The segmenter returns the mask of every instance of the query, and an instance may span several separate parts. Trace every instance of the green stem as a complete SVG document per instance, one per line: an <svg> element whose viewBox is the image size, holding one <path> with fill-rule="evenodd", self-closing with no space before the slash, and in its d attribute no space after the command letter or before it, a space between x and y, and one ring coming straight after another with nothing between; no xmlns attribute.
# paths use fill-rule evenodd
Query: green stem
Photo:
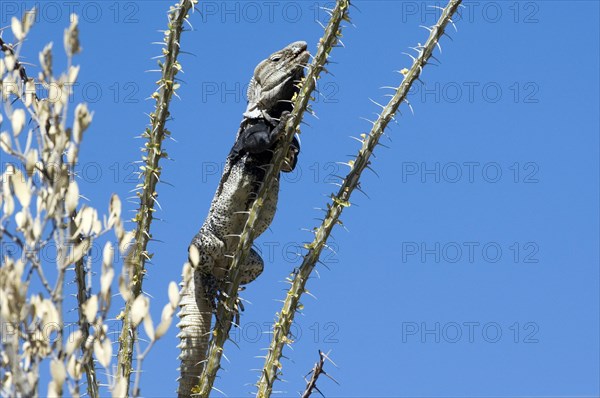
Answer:
<svg viewBox="0 0 600 398"><path fill-rule="evenodd" d="M117 378L124 377L129 385L132 368L134 338L135 334L130 318L131 307L134 299L141 293L146 261L151 257L147 250L147 244L151 238L150 229L153 218L154 206L158 195L156 189L161 174L160 159L167 156L162 147L163 140L170 134L165 127L170 114L169 109L170 102L176 88L175 77L181 67L177 60L180 49L180 39L183 31L184 21L188 18L188 14L198 0L182 0L169 10L169 22L168 29L165 33L164 61L161 65L162 76L158 83L159 87L153 95L156 101L155 110L150 116L152 126L142 135L147 141L143 150L146 154L145 163L141 170L143 182L137 186L141 191L136 192L140 200L140 205L134 220L136 224L133 246L128 254L125 265L129 271L131 298L126 304L123 314L123 326L119 341L120 345L119 349Z"/></svg>
<svg viewBox="0 0 600 398"><path fill-rule="evenodd" d="M274 325L273 335L264 366L258 384L257 397L265 398L270 396L274 382L279 377L281 366L280 361L284 345L290 343L289 335L291 326L300 304L300 299L305 290L305 286L311 273L334 226L340 223L339 219L344 208L350 206L350 197L355 188L359 187L359 180L362 173L369 165L369 160L385 129L395 114L400 104L405 101L408 93L412 85L419 77L423 68L430 57L452 16L459 7L461 0L451 0L443 11L437 23L431 29L429 38L422 48L410 69L406 73L403 81L374 124L370 133L363 140L362 146L353 162L349 163L351 169L345 178L337 194L332 196L332 204L328 204L327 214L321 225L316 230L313 242L307 245L308 252L304 257L302 264L295 274L281 311Z"/></svg>

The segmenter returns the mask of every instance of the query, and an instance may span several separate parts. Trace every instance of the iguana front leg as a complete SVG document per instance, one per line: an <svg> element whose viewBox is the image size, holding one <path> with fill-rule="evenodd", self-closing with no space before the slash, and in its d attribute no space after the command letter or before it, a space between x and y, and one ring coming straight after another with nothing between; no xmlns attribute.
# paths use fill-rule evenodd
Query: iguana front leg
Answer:
<svg viewBox="0 0 600 398"><path fill-rule="evenodd" d="M218 287L217 280L215 276L215 269L224 257L225 246L224 242L209 231L202 229L193 239L188 250L190 263L195 268L197 276L196 279L196 289L200 288L204 290L204 296L215 311L218 292Z"/></svg>
<svg viewBox="0 0 600 398"><path fill-rule="evenodd" d="M198 272L199 277L197 282L204 291L205 296L211 306L214 312L216 308L218 293L222 288L226 273L225 264L227 263L225 253L225 243L213 234L207 231L200 231L194 238L191 243L198 252L194 254L190 253L190 262ZM241 284L248 284L257 278L262 272L264 268L264 262L258 253L251 248L246 263L241 266Z"/></svg>

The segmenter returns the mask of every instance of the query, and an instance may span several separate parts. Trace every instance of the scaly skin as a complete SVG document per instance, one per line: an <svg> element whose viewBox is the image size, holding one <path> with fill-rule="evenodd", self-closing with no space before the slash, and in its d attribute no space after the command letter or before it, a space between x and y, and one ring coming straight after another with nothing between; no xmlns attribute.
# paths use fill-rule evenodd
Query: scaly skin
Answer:
<svg viewBox="0 0 600 398"><path fill-rule="evenodd" d="M296 85L304 74L304 67L309 57L305 42L296 42L275 53L258 65L250 82L248 92L248 105L231 151L227 158L220 184L211 203L207 218L190 245L190 262L194 268L194 277L187 290L182 292L179 327L181 371L178 391L179 397L188 397L196 384L201 373L209 341L211 316L221 287L226 279L231 260L230 256L237 246L239 237L246 223L247 215L265 175L265 166L270 163L273 149L283 130L291 108L291 99L297 90ZM254 233L255 238L267 229L274 217L278 200L279 181L275 180L270 190L270 196L265 200L258 225ZM264 263L258 252L252 249L242 269L242 285L254 280L263 271ZM284 172L291 172L295 166L300 144L295 139L288 151Z"/></svg>

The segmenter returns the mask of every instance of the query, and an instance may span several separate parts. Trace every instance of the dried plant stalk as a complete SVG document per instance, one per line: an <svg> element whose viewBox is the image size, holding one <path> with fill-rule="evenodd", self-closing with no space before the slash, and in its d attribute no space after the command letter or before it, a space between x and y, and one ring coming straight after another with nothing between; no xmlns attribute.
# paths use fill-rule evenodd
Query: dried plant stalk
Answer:
<svg viewBox="0 0 600 398"><path fill-rule="evenodd" d="M47 388L47 396L62 396L67 385L70 396L79 396L84 373L90 397L100 397L100 385L95 367L102 366L105 370L112 396L122 397L128 394L128 384L121 378L115 381L113 369L113 343L108 335L107 317L112 299L111 287L116 273L113 267L114 251L111 241L104 245L99 292L93 293L88 284L93 263L93 244L103 235L114 232L120 253L124 254L133 236L125 232L121 215L121 202L115 194L111 198L107 217L100 219L98 211L89 204L81 205L78 185L74 177L84 134L92 122L92 114L84 103L74 108L72 126L68 128L69 118L69 99L79 72L79 66L72 66L73 56L80 52L78 17L72 13L69 26L64 33L64 45L67 58L67 70L58 77L53 75L52 44L47 45L40 54L41 71L38 79L29 77L19 59L19 53L35 18L35 10L26 13L22 20L12 17L11 30L18 43L13 46L0 39L3 57L0 61L0 78L1 124L6 113L9 129L0 132L0 150L10 156L6 168L0 177L0 242L3 246L8 240L20 250L3 252L0 267L0 322L3 326L3 337L0 342L0 396L38 396L40 389L40 367L46 362L50 369L50 378ZM149 313L149 302L145 296L133 297L124 282L120 285L122 297L132 303L131 318L134 329L142 320L150 342L145 350L137 355L138 369L150 348L167 330L179 301L177 286L173 281L169 286L169 303L164 307L160 323L155 329ZM71 310L63 307L69 292L68 279L73 270L77 288L77 328L69 335L64 315ZM39 99L36 93L36 85L49 86L50 94L47 99ZM48 260L46 249L52 243L57 255ZM133 395L138 395L141 372L137 372ZM32 282L41 284L43 291L29 292ZM55 272L48 278L44 272L54 264Z"/></svg>
<svg viewBox="0 0 600 398"><path fill-rule="evenodd" d="M37 396L39 392L39 370L43 361L49 362L51 379L47 387L48 396L61 396L66 382L71 395L78 395L83 371L88 379L88 392L91 397L99 396L93 361L94 355L105 368L111 358L111 341L107 338L105 323L110 293L110 280L106 276L112 269L112 263L104 265L102 275L104 288L99 295L88 295L81 274L84 262L89 260L92 244L101 236L113 230L120 244L125 238L117 197L112 196L109 218L101 222L95 209L88 205L79 206L79 188L73 177L84 133L92 122L92 115L85 104L76 105L72 127L67 128L69 97L80 68L72 65L73 56L80 52L78 17L73 13L64 35L64 44L67 57L67 71L56 78L52 73L52 45L46 46L40 55L42 69L39 80L29 77L19 59L19 52L35 19L35 10L26 12L22 20L12 17L11 30L18 43L13 47L0 39L4 57L0 62L0 72L2 109L10 120L12 135L7 131L0 133L0 149L11 158L1 178L0 201L3 205L0 220L0 242L7 238L19 246L20 252L5 252L0 267L0 323L10 329L10 338L3 339L0 360L0 396ZM74 265L77 273L79 328L68 337L64 317L65 283L67 274ZM48 99L40 100L35 93L36 84L48 85L52 94ZM41 293L28 291L32 277L37 277L43 288ZM51 242L57 250L55 258L48 260L42 253ZM51 267L54 261L56 268L55 278L48 279L42 270ZM56 333L56 339L50 339L49 330ZM90 335L89 324L93 326L95 333ZM21 208L15 213L17 202ZM10 225L13 218L16 226ZM26 118L32 119L27 125Z"/></svg>

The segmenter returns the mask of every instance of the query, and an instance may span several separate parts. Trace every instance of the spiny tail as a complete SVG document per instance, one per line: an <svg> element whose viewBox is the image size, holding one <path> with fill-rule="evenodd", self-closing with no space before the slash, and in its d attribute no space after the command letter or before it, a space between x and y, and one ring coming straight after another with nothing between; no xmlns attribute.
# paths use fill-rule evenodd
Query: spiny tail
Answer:
<svg viewBox="0 0 600 398"><path fill-rule="evenodd" d="M178 395L179 398L190 397L192 389L198 383L204 364L209 343L212 312L201 285L200 273L194 270L194 275L188 284L187 288L183 287L181 296L179 317L180 321L177 326L181 329L177 337L181 339L178 347L180 350L179 358L181 361Z"/></svg>

